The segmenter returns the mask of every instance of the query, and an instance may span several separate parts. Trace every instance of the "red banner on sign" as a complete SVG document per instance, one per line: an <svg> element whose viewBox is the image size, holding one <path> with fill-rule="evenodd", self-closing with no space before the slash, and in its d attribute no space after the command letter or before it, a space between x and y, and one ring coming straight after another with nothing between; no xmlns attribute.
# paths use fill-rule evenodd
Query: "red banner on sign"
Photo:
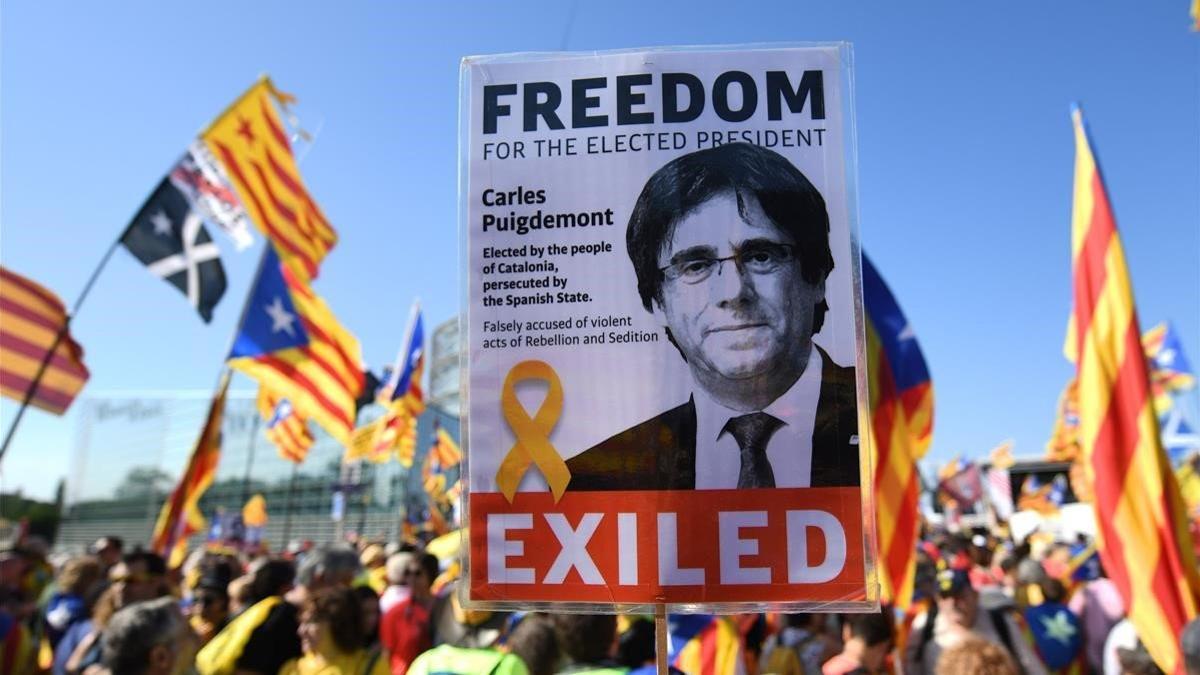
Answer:
<svg viewBox="0 0 1200 675"><path fill-rule="evenodd" d="M499 493L473 493L469 496L471 536L470 569L472 601L548 601L622 603L667 603L860 601L866 599L862 508L859 488L772 489L718 490L567 492L556 505L550 492L517 493L511 504Z"/></svg>

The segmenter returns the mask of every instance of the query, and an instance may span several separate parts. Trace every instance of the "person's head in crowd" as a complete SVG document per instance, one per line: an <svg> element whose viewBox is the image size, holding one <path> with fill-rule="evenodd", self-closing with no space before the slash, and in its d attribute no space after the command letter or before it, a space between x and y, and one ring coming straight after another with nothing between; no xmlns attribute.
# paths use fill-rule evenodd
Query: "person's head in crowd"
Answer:
<svg viewBox="0 0 1200 675"><path fill-rule="evenodd" d="M616 639L616 616L609 614L556 614L551 617L556 639L563 656L571 664L600 664L608 661L613 653Z"/></svg>
<svg viewBox="0 0 1200 675"><path fill-rule="evenodd" d="M253 576L249 574L245 574L232 580L227 587L227 596L229 600L229 612L231 616L236 616L253 604Z"/></svg>
<svg viewBox="0 0 1200 675"><path fill-rule="evenodd" d="M134 603L115 613L105 628L102 638L103 663L115 675L167 675L184 672L191 664L194 648L181 613L174 598L164 597L158 599Z"/></svg>
<svg viewBox="0 0 1200 675"><path fill-rule="evenodd" d="M641 618L636 618L630 622L628 627L618 638L616 661L623 667L636 668L655 662L655 649L654 622Z"/></svg>
<svg viewBox="0 0 1200 675"><path fill-rule="evenodd" d="M377 544L368 544L362 551L360 555L360 562L363 568L369 570L377 568L385 565L387 557L383 547Z"/></svg>
<svg viewBox="0 0 1200 675"><path fill-rule="evenodd" d="M254 604L273 596L282 596L292 589L296 580L296 568L289 560L262 558L252 564L249 571L249 604ZM230 592L231 598L237 594Z"/></svg>
<svg viewBox="0 0 1200 675"><path fill-rule="evenodd" d="M968 629L972 627L976 619L979 607L979 593L973 588L965 571L956 569L947 569L939 572L937 576L937 605L939 613L955 624Z"/></svg>
<svg viewBox="0 0 1200 675"><path fill-rule="evenodd" d="M23 577L28 567L27 559L21 552L14 547L1 547L0 552L0 587L15 590L20 588Z"/></svg>
<svg viewBox="0 0 1200 675"><path fill-rule="evenodd" d="M1067 593L1065 585L1059 579L1053 578L1045 578L1039 584L1044 602L1062 603L1067 600Z"/></svg>
<svg viewBox="0 0 1200 675"><path fill-rule="evenodd" d="M222 626L230 615L230 602L228 590L232 582L233 570L228 564L223 561L212 565L202 571L192 596L198 614L204 621L213 626Z"/></svg>
<svg viewBox="0 0 1200 675"><path fill-rule="evenodd" d="M509 651L519 657L525 664L531 675L551 675L558 672L558 664L561 657L553 624L548 616L540 613L530 613L525 615L508 636L506 644ZM653 636L650 643L653 645Z"/></svg>
<svg viewBox="0 0 1200 675"><path fill-rule="evenodd" d="M398 586L405 585L405 573L410 563L415 557L414 552L398 552L388 557L386 563L387 577L389 585Z"/></svg>
<svg viewBox="0 0 1200 675"><path fill-rule="evenodd" d="M103 568L99 558L92 556L77 556L69 559L61 568L56 578L56 583L60 593L76 596L87 600L98 589L103 578Z"/></svg>
<svg viewBox="0 0 1200 675"><path fill-rule="evenodd" d="M1117 656L1122 675L1164 675L1163 671L1159 668L1141 642L1139 641L1133 650L1123 647L1117 648Z"/></svg>
<svg viewBox="0 0 1200 675"><path fill-rule="evenodd" d="M353 548L334 546L318 547L306 554L297 571L296 582L310 592L332 587L349 588L362 569L358 555Z"/></svg>
<svg viewBox="0 0 1200 675"><path fill-rule="evenodd" d="M1182 630L1180 640L1186 675L1200 675L1200 617L1189 622Z"/></svg>
<svg viewBox="0 0 1200 675"><path fill-rule="evenodd" d="M110 570L109 579L117 595L118 607L124 607L134 603L160 597L169 591L166 575L167 571L166 564L162 557L154 553L146 551L135 551L125 556L122 561Z"/></svg>
<svg viewBox="0 0 1200 675"><path fill-rule="evenodd" d="M842 628L843 651L842 656L855 662L869 673L881 672L888 654L893 646L894 635L893 624L889 614L890 610L886 608L882 612L850 615L845 616Z"/></svg>
<svg viewBox="0 0 1200 675"><path fill-rule="evenodd" d="M437 578L439 567L438 559L430 553L422 553L414 555L404 570L401 583L410 589L411 597L419 601L427 601L431 596L432 582Z"/></svg>
<svg viewBox="0 0 1200 675"><path fill-rule="evenodd" d="M356 586L353 590L360 603L362 614L363 646L370 647L379 641L379 628L381 617L379 598L370 586Z"/></svg>
<svg viewBox="0 0 1200 675"><path fill-rule="evenodd" d="M326 587L313 592L306 598L301 614L298 632L304 653L325 655L350 654L362 648L364 641L363 615L358 597L351 588L337 587Z"/></svg>
<svg viewBox="0 0 1200 675"><path fill-rule="evenodd" d="M112 536L105 536L98 539L92 546L92 552L106 569L110 568L120 562L124 554L124 542L120 537Z"/></svg>
<svg viewBox="0 0 1200 675"><path fill-rule="evenodd" d="M1018 675L1019 671L1011 656L1001 647L991 642L972 637L961 641L943 651L939 657L935 669L935 675Z"/></svg>

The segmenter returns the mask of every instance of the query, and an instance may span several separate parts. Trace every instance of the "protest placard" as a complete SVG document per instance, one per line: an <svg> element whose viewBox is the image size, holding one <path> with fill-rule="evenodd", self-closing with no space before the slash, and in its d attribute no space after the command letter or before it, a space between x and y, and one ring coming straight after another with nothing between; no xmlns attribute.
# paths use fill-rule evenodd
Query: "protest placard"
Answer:
<svg viewBox="0 0 1200 675"><path fill-rule="evenodd" d="M871 603L873 599L869 478L860 435L865 432L865 381L855 208L850 53L845 44L807 47L644 51L578 55L475 57L462 62L461 218L465 293L467 511L470 528L468 596L476 602L683 603Z"/></svg>

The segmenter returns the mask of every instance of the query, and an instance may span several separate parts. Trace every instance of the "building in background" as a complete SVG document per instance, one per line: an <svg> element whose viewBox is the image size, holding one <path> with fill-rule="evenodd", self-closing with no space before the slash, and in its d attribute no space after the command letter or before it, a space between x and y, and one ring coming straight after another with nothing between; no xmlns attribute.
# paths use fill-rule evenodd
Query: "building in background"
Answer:
<svg viewBox="0 0 1200 675"><path fill-rule="evenodd" d="M416 452L411 469L393 461L379 465L363 462L342 465L343 447L316 425L309 423L315 442L305 462L297 467L280 457L264 433L264 425L256 412L253 383L239 376L229 394L223 427L222 454L215 479L200 504L211 524L222 514L238 513L252 494L265 495L269 519L263 537L273 549L282 547L287 512L291 511L287 540L331 541L339 527L331 517L334 491L340 490L344 496L343 533L356 532L368 537L395 539L406 511L421 509L424 498L420 469L440 426L459 439L458 324L455 318L438 326L433 332L426 411L418 419ZM78 403L76 446L68 479L66 508L55 546L61 549L79 549L104 535L119 535L132 545L148 542L158 511L183 468L209 407L211 392L152 392L148 393L84 396ZM359 412L358 425L365 424L384 412L380 406L370 404Z"/></svg>

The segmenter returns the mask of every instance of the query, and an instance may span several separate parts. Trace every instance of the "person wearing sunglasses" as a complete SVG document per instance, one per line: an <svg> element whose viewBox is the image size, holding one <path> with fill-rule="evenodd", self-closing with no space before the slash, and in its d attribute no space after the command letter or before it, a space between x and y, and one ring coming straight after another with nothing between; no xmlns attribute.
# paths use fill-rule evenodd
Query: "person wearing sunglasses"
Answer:
<svg viewBox="0 0 1200 675"><path fill-rule="evenodd" d="M827 311L826 280L834 265L829 242L829 218L823 197L795 166L772 150L740 142L682 155L661 168L646 182L630 217L625 239L643 307L657 320L686 363L693 385L689 401L617 434L567 461L571 490L745 489L751 488L857 486L859 481L855 379L854 369L837 365L812 339L822 329Z"/></svg>
<svg viewBox="0 0 1200 675"><path fill-rule="evenodd" d="M431 589L433 581L438 576L439 564L437 558L429 553L416 553L401 574L401 582L410 589L409 597L399 602L385 613L380 624L380 641L390 657L390 665L393 675L403 675L416 656L432 647L431 612L434 600Z"/></svg>

